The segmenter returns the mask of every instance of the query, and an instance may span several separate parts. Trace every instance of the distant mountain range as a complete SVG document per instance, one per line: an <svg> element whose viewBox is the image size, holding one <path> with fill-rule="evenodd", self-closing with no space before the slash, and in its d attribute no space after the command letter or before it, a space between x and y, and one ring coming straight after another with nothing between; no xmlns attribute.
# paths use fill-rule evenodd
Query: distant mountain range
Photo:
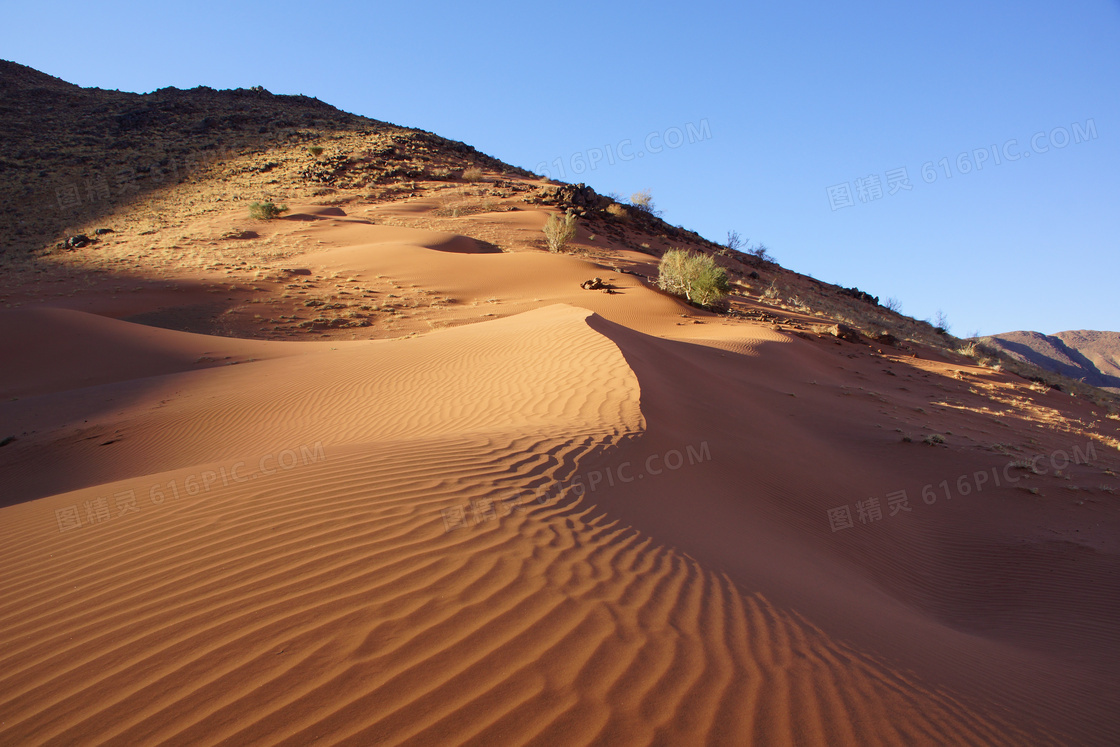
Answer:
<svg viewBox="0 0 1120 747"><path fill-rule="evenodd" d="M1120 332L1084 330L1077 330L1048 335L1030 331L1017 331L978 338L981 342L1001 350L1014 358L1115 393L1120 393Z"/></svg>

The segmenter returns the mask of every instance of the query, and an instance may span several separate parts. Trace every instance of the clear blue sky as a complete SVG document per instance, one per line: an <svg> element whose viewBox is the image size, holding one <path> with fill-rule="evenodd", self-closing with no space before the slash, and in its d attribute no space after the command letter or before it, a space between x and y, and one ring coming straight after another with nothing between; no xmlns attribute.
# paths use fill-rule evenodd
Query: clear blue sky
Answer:
<svg viewBox="0 0 1120 747"><path fill-rule="evenodd" d="M901 301L904 312L923 319L943 309L957 335L1015 330L1120 329L1120 3L1113 1L891 3L627 3L194 3L59 3L7 3L0 32L0 55L84 86L146 92L165 86L264 87L275 93L305 93L348 111L462 140L507 162L558 177L626 195L647 187L667 220L722 242L729 228L766 245L785 267ZM598 154L596 168L573 172ZM895 183L905 168L910 190Z"/></svg>

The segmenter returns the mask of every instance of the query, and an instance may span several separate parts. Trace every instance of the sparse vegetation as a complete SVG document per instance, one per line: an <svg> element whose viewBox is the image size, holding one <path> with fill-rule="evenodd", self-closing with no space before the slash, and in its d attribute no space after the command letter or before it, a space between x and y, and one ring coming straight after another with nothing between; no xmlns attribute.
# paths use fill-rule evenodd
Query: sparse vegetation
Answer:
<svg viewBox="0 0 1120 747"><path fill-rule="evenodd" d="M811 307L797 295L795 295L790 298L788 303L790 307L802 312L807 312L811 311Z"/></svg>
<svg viewBox="0 0 1120 747"><path fill-rule="evenodd" d="M615 201L607 207L607 213L616 218L625 219L629 217L629 214L624 206Z"/></svg>
<svg viewBox="0 0 1120 747"><path fill-rule="evenodd" d="M483 172L481 168L471 166L465 169L462 174L463 180L472 183L480 181L483 176Z"/></svg>
<svg viewBox="0 0 1120 747"><path fill-rule="evenodd" d="M768 249L764 244L760 243L750 247L746 251L746 253L764 262L771 263L775 262L773 256L769 254Z"/></svg>
<svg viewBox="0 0 1120 747"><path fill-rule="evenodd" d="M935 315L932 324L937 332L944 335L949 333L950 327L946 314L941 310L939 309Z"/></svg>
<svg viewBox="0 0 1120 747"><path fill-rule="evenodd" d="M550 252L561 252L576 235L577 222L574 213L567 213L563 219L552 213L547 220L543 229Z"/></svg>
<svg viewBox="0 0 1120 747"><path fill-rule="evenodd" d="M734 252L738 252L752 256L766 263L775 263L773 256L769 253L768 249L764 244L759 243L752 246L748 246L749 239L744 240L737 231L729 230L727 236L726 248Z"/></svg>
<svg viewBox="0 0 1120 747"><path fill-rule="evenodd" d="M324 148L321 146L309 146L307 149L310 154L314 157L318 158L324 152Z"/></svg>
<svg viewBox="0 0 1120 747"><path fill-rule="evenodd" d="M901 313L901 303L896 297L891 297L882 302L883 308L896 313Z"/></svg>
<svg viewBox="0 0 1120 747"><path fill-rule="evenodd" d="M715 262L711 256L678 249L670 249L663 256L659 264L658 284L661 289L701 306L710 307L721 301L731 289L726 271Z"/></svg>
<svg viewBox="0 0 1120 747"><path fill-rule="evenodd" d="M727 248L733 251L740 251L743 243L741 238L737 231L729 230L727 236L727 242L726 244Z"/></svg>
<svg viewBox="0 0 1120 747"><path fill-rule="evenodd" d="M278 206L271 202L252 202L249 207L249 212L250 218L260 220L270 220L276 218L289 209L285 206Z"/></svg>
<svg viewBox="0 0 1120 747"><path fill-rule="evenodd" d="M931 446L944 444L946 440L944 436L940 434L935 433L927 435L923 439L923 443Z"/></svg>
<svg viewBox="0 0 1120 747"><path fill-rule="evenodd" d="M654 216L658 216L662 213L656 209L652 199L651 193L649 189L645 189L633 194L630 199L631 205L644 212Z"/></svg>

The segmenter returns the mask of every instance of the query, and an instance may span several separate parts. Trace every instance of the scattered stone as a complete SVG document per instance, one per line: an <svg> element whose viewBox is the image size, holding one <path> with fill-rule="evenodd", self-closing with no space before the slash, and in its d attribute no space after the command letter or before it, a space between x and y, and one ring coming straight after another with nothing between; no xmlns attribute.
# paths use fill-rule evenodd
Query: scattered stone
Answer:
<svg viewBox="0 0 1120 747"><path fill-rule="evenodd" d="M114 229L108 228L97 228L94 232L95 235L103 235L111 233L114 233Z"/></svg>
<svg viewBox="0 0 1120 747"><path fill-rule="evenodd" d="M875 306L879 305L879 298L854 287L852 288L840 288L839 292L844 295L860 300Z"/></svg>
<svg viewBox="0 0 1120 747"><path fill-rule="evenodd" d="M888 332L884 331L876 335L873 339L882 344L890 346L897 346L899 340L893 335Z"/></svg>
<svg viewBox="0 0 1120 747"><path fill-rule="evenodd" d="M580 286L582 289L589 290L603 290L607 292L613 292L613 286L604 282L600 277L595 277L595 278L582 282Z"/></svg>
<svg viewBox="0 0 1120 747"><path fill-rule="evenodd" d="M583 183L573 185L562 185L554 187L545 187L539 194L524 198L526 202L534 204L553 205L565 210L571 210L581 217L588 211L605 210L613 201L609 198L600 195Z"/></svg>
<svg viewBox="0 0 1120 747"><path fill-rule="evenodd" d="M67 248L73 249L82 248L92 243L88 236L82 234L78 234L67 239L65 243Z"/></svg>
<svg viewBox="0 0 1120 747"><path fill-rule="evenodd" d="M370 322L365 319L356 319L336 318L330 319L323 317L301 322L297 325L300 328L316 330L352 328L370 327Z"/></svg>
<svg viewBox="0 0 1120 747"><path fill-rule="evenodd" d="M789 323L788 319L776 316L764 310L752 309L747 309L740 314L743 318L771 323Z"/></svg>
<svg viewBox="0 0 1120 747"><path fill-rule="evenodd" d="M841 340L855 343L859 343L861 340L859 333L853 328L843 324L838 323L827 328L827 333Z"/></svg>

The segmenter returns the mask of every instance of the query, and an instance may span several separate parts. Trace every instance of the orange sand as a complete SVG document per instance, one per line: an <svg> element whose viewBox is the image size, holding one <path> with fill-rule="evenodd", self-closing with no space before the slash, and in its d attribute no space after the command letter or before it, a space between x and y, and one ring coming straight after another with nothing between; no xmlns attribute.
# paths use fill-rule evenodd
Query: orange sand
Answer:
<svg viewBox="0 0 1120 747"><path fill-rule="evenodd" d="M493 253L466 236L383 222L424 214L432 206L417 202L362 211L301 207L272 227L303 248L272 265L323 277L428 289L445 299L399 322L399 332L325 340L247 340L158 329L115 318L158 308L158 299L88 294L1 310L0 437L17 437L0 450L3 504L0 515L0 744L816 744L1120 744L1120 701L1114 684L1120 657L1120 528L1114 494L1092 490L1117 466L1116 448L1098 443L1092 463L926 505L922 486L1003 467L1010 459L992 445L1026 456L1085 447L1088 437L1061 424L1094 420L1089 405L1041 394L1004 374L701 313L614 269L587 259L529 251ZM509 241L538 236L545 212L525 210L462 219ZM874 495L884 517L832 532L827 511ZM945 447L902 442L898 433L949 433ZM578 283L597 275L619 286L615 295L583 291ZM886 495L907 489L911 511L889 516ZM627 266L655 272L648 256L618 253ZM184 270L175 282L201 288L207 277Z"/></svg>

